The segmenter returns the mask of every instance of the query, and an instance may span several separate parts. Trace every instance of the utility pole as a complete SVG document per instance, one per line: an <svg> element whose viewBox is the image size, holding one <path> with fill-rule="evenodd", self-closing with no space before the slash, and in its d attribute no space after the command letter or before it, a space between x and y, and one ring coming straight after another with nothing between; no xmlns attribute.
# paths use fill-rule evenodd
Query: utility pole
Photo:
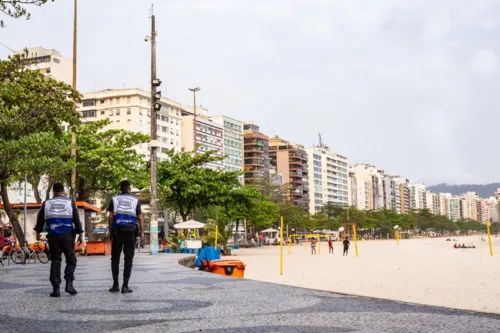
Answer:
<svg viewBox="0 0 500 333"><path fill-rule="evenodd" d="M196 123L197 119L196 104L196 92L202 90L198 87L194 88L189 88L187 89L193 92L194 105L193 107L194 111L193 126L193 149L195 156L198 154L198 150L196 146L197 142L196 139Z"/></svg>
<svg viewBox="0 0 500 333"><path fill-rule="evenodd" d="M150 163L150 211L151 215L150 220L150 251L151 255L158 255L158 211L157 178L157 150L158 146L157 135L157 108L162 106L158 103L161 96L161 92L157 93L157 87L161 86L161 81L156 76L156 41L155 16L151 10L151 36L146 37L146 41L151 40L151 118Z"/></svg>
<svg viewBox="0 0 500 333"><path fill-rule="evenodd" d="M76 91L77 59L77 5L77 0L74 0L74 12L73 47L73 61L72 88ZM76 201L76 168L73 168L71 176L71 197ZM71 143L72 146L71 151L71 155L72 159L76 159L76 133L72 130Z"/></svg>

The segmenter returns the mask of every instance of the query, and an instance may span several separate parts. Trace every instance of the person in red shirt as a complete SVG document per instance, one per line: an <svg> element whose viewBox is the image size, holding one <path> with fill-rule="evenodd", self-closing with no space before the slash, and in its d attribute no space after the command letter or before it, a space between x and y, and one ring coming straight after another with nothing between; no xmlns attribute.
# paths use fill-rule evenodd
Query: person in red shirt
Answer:
<svg viewBox="0 0 500 333"><path fill-rule="evenodd" d="M331 237L329 237L328 243L329 249L329 253L333 254L334 252L333 245Z"/></svg>

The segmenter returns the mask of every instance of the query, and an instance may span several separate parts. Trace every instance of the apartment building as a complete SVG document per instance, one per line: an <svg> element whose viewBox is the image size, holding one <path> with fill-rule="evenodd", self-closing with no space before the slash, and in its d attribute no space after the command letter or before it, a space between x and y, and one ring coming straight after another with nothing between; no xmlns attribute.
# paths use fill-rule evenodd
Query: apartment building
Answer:
<svg viewBox="0 0 500 333"><path fill-rule="evenodd" d="M276 168L277 172L283 174L283 184L290 184L290 199L295 205L304 207L305 211L309 209L309 197L308 156L303 147L277 137L269 139L269 153L270 163L272 167Z"/></svg>
<svg viewBox="0 0 500 333"><path fill-rule="evenodd" d="M411 208L409 180L405 178L398 176L393 176L394 188L395 196L397 197L396 204L396 210L398 213L405 214L409 212Z"/></svg>
<svg viewBox="0 0 500 333"><path fill-rule="evenodd" d="M28 69L39 72L58 81L64 82L69 85L72 85L72 59L63 57L59 51L52 49L48 49L40 47L33 47L26 50L20 50L13 52L16 54L21 54L26 56L25 61Z"/></svg>
<svg viewBox="0 0 500 333"><path fill-rule="evenodd" d="M182 147L187 151L194 151L195 145L196 143L198 153L201 154L213 150L215 156L224 156L224 125L213 121L207 117L202 115L196 115L196 126L194 125L195 121L195 116L186 111L182 117ZM224 165L223 161L216 161L205 164L205 167L216 170L224 170Z"/></svg>
<svg viewBox="0 0 500 333"><path fill-rule="evenodd" d="M425 193L425 201L424 208L429 210L430 212L434 214L434 196L432 192L428 190L426 190Z"/></svg>
<svg viewBox="0 0 500 333"><path fill-rule="evenodd" d="M350 174L351 178L351 185L356 187L352 189L353 195L351 196L356 197L356 202L352 204L362 210L370 210L374 209L373 190L373 174L376 169L374 166L367 164L356 164L351 166L351 170Z"/></svg>
<svg viewBox="0 0 500 333"><path fill-rule="evenodd" d="M269 145L269 139L265 134L261 133L258 125L252 122L248 122L243 124L244 134L244 184L250 184L257 183L268 177L270 172Z"/></svg>
<svg viewBox="0 0 500 333"><path fill-rule="evenodd" d="M209 117L214 122L223 125L224 147L224 154L228 157L223 161L224 171L243 171L243 144L244 140L243 135L243 124L241 121L225 116ZM243 176L239 176L239 180L243 185Z"/></svg>
<svg viewBox="0 0 500 333"><path fill-rule="evenodd" d="M410 208L415 209L424 209L426 206L426 199L427 201L426 192L426 186L423 184L411 184L409 185L410 193Z"/></svg>
<svg viewBox="0 0 500 333"><path fill-rule="evenodd" d="M466 219L478 220L477 207L477 202L479 199L475 192L467 192L467 193L461 196L460 197L460 202L461 218Z"/></svg>
<svg viewBox="0 0 500 333"><path fill-rule="evenodd" d="M460 201L458 197L456 196L451 196L447 198L448 210L448 216L451 220L456 221L460 220L461 219L460 210Z"/></svg>
<svg viewBox="0 0 500 333"><path fill-rule="evenodd" d="M151 127L151 115L150 110L151 96L150 92L139 89L109 89L100 91L87 93L83 94L82 104L78 108L84 122L92 122L100 120L109 119L110 123L107 127L109 129L123 129L128 131L137 132L150 135ZM180 104L174 101L164 98L159 101L162 106L160 111L157 112L157 139L159 143L158 156L158 161L166 160L166 153L170 148L180 152L181 146L181 114L182 108ZM145 143L136 146L138 152L145 155L145 158L149 159L149 144Z"/></svg>
<svg viewBox="0 0 500 333"><path fill-rule="evenodd" d="M321 145L316 147L306 149L308 160L308 174L310 187L309 204L309 212L313 214L321 211L322 207L328 203L332 203L341 206L348 206L350 201L348 161L347 157L334 153L329 151L328 147Z"/></svg>

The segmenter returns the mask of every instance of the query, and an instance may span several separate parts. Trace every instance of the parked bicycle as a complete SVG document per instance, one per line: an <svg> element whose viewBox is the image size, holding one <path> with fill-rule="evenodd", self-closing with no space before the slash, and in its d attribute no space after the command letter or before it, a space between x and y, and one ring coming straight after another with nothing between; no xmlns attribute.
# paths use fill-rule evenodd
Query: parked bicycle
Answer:
<svg viewBox="0 0 500 333"><path fill-rule="evenodd" d="M26 247L24 246L15 248L15 249L11 255L12 260L17 264L26 263L26 260L33 258L34 260L38 259L41 263L46 264L50 259L50 257L48 249L48 245L46 240L32 244L31 244Z"/></svg>

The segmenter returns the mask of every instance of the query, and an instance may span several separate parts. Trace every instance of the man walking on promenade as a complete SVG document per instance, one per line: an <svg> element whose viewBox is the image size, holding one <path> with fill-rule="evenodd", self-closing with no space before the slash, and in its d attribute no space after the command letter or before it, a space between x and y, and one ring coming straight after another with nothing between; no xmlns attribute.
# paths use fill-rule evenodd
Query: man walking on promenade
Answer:
<svg viewBox="0 0 500 333"><path fill-rule="evenodd" d="M143 221L140 204L138 198L130 194L131 188L129 180L125 180L120 183L120 194L113 197L108 208L109 216L109 228L111 233L112 247L112 252L111 265L113 280L113 285L109 292L120 292L118 279L119 275L119 263L122 250L124 254L124 266L123 281L121 293L133 293L128 285L131 274L133 260L135 249L136 238L140 232L141 240L144 240Z"/></svg>
<svg viewBox="0 0 500 333"><path fill-rule="evenodd" d="M37 240L40 241L40 234L45 223L48 230L47 240L48 239L51 260L50 277L50 281L53 287L53 292L49 295L52 297L60 297L61 271L61 254L64 253L66 260L66 265L64 275L66 282L65 291L72 295L77 295L77 290L73 287L74 274L77 262L74 246L76 234L79 234L78 244L83 243L83 231L77 207L74 201L64 196L64 185L58 182L53 185L53 198L48 200L43 203L37 217L37 223L34 229L37 233Z"/></svg>
<svg viewBox="0 0 500 333"><path fill-rule="evenodd" d="M345 240L343 242L343 256L349 255L348 254L348 250L350 245L349 239L348 241L348 237L345 237Z"/></svg>

